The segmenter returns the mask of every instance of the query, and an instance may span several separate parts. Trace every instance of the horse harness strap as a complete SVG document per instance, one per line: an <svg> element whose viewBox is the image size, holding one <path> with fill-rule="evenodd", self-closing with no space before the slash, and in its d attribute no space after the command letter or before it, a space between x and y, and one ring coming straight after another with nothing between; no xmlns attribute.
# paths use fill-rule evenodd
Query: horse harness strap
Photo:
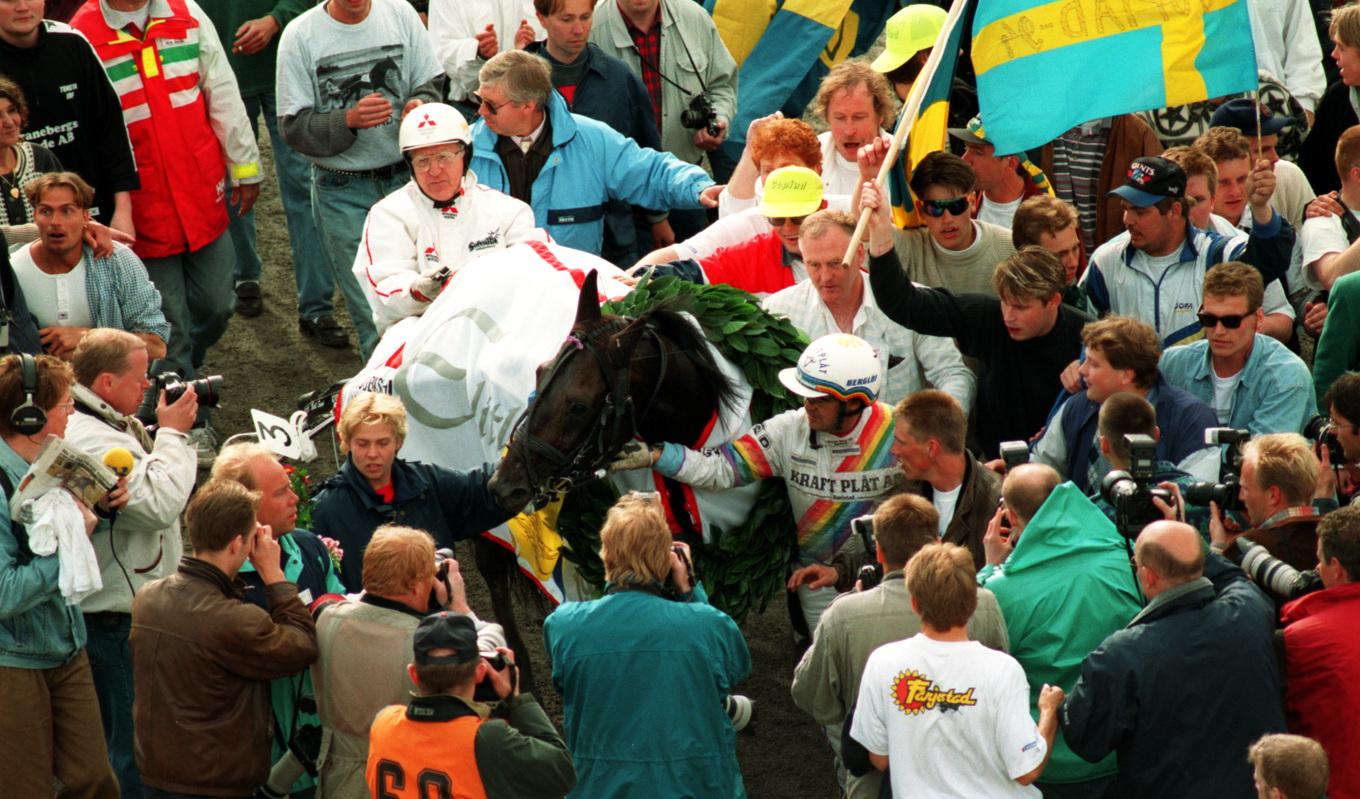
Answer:
<svg viewBox="0 0 1360 799"><path fill-rule="evenodd" d="M570 452L564 452L524 429L534 409L533 403L522 414L511 437L510 448L523 448L547 461L554 471L560 469L565 473L553 486L533 475L532 458L523 458L529 482L537 490L536 503L546 500L549 494L596 478L596 472L605 466L610 456L636 433L638 417L630 392L629 361L612 364L602 343L612 340L632 322L616 318L581 335L574 333L568 336L543 381L541 393L546 393L573 351L585 351L593 356L605 380L606 392L604 403L594 425L594 436L588 435ZM669 363L665 348L651 325L646 325L644 333L657 341L661 362L657 380L643 413L644 418L658 395Z"/></svg>

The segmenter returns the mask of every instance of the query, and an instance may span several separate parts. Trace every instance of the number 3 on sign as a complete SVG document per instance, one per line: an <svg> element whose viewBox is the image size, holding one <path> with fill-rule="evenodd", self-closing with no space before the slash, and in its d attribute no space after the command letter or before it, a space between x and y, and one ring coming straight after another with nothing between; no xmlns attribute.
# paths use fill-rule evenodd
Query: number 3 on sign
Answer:
<svg viewBox="0 0 1360 799"><path fill-rule="evenodd" d="M257 438L260 443L278 455L289 458L298 459L303 455L301 444L302 436L290 421L253 408L251 414Z"/></svg>

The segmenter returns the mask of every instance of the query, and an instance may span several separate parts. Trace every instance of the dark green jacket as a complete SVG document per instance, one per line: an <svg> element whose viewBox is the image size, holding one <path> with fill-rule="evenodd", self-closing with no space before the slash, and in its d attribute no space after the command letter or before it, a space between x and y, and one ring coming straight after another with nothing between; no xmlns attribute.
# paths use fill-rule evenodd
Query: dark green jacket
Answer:
<svg viewBox="0 0 1360 799"><path fill-rule="evenodd" d="M227 53L229 62L237 79L241 95L247 97L274 90L277 45L284 27L293 19L316 3L311 0L198 0L199 4L210 18ZM274 35L262 50L249 56L234 52L233 47L237 31L243 23L267 15L273 17L279 24L280 32Z"/></svg>

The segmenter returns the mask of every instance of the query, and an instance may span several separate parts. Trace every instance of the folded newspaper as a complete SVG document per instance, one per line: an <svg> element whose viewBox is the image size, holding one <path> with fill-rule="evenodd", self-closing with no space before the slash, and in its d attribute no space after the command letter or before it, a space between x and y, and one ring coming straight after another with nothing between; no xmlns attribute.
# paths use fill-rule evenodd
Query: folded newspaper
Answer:
<svg viewBox="0 0 1360 799"><path fill-rule="evenodd" d="M47 442L18 485L9 505L11 518L28 524L30 514L25 504L35 500L54 488L65 488L91 508L117 484L117 476L97 458L76 448L60 438L53 436Z"/></svg>

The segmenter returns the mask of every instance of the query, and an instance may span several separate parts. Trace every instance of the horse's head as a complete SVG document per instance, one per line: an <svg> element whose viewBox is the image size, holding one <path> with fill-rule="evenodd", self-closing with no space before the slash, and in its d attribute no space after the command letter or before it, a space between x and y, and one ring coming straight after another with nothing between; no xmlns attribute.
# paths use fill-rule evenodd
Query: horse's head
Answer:
<svg viewBox="0 0 1360 799"><path fill-rule="evenodd" d="M626 319L602 315L598 302L596 273L590 271L581 288L576 318L571 332L554 359L538 367L535 397L516 424L506 451L488 486L506 511L521 510L532 501L541 501L555 489L592 479L634 434L634 420L629 391L629 368L632 352L644 330L642 325L629 325Z"/></svg>

